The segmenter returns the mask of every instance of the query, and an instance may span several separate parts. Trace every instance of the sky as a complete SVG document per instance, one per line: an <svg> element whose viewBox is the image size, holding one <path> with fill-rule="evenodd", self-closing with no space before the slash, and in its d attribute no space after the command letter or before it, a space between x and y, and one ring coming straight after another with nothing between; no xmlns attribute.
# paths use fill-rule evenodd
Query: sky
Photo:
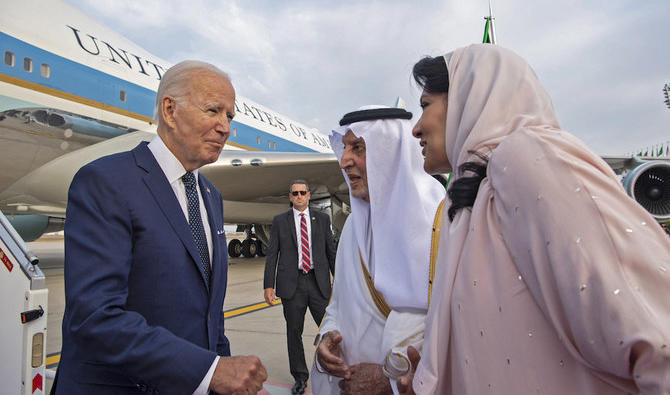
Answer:
<svg viewBox="0 0 670 395"><path fill-rule="evenodd" d="M440 55L468 44L481 42L488 5L488 0L365 1L273 0L223 1L125 0L106 2L91 0L66 0L70 4L161 58L173 63L186 59L197 59L211 62L230 74L237 93L326 134L336 126L342 115L363 105L374 104L392 105L399 95L417 120L421 113L418 104L420 92L411 78L411 68L421 57ZM551 97L562 128L574 134L600 155L619 155L670 142L670 109L664 104L663 85L670 82L670 51L667 20L670 15L670 0L492 0L498 44L513 50L529 62Z"/></svg>

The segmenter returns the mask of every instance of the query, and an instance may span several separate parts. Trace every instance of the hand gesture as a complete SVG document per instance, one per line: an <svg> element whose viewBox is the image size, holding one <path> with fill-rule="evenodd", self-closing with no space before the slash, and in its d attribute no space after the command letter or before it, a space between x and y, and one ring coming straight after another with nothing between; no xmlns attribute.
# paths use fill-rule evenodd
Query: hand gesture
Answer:
<svg viewBox="0 0 670 395"><path fill-rule="evenodd" d="M345 365L341 356L341 351L339 345L342 340L342 337L339 331L330 331L325 333L317 347L316 353L316 357L319 364L328 374L343 378L350 378L349 366Z"/></svg>
<svg viewBox="0 0 670 395"><path fill-rule="evenodd" d="M274 288L265 288L264 291L264 298L267 303L271 306L274 305L274 301L276 298Z"/></svg>
<svg viewBox="0 0 670 395"><path fill-rule="evenodd" d="M263 388L262 384L267 378L267 374L265 369L258 357L252 356L235 356L233 357L220 357L210 383L210 389L221 394L256 394Z"/></svg>
<svg viewBox="0 0 670 395"><path fill-rule="evenodd" d="M414 374L420 360L420 355L414 347L410 346L407 351L407 356L409 357L411 364L411 369L409 374L400 378L398 381L398 390L400 394L407 395L414 395L413 387L412 385Z"/></svg>
<svg viewBox="0 0 670 395"><path fill-rule="evenodd" d="M389 379L383 373L381 365L372 363L360 363L349 368L351 373L350 378L341 380L339 386L342 395L385 395L393 393Z"/></svg>

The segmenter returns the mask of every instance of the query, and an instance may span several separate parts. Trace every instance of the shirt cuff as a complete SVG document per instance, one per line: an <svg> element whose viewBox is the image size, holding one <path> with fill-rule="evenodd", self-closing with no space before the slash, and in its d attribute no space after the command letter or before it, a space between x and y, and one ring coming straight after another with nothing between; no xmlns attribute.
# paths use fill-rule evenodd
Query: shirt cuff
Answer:
<svg viewBox="0 0 670 395"><path fill-rule="evenodd" d="M210 384L216 367L220 358L218 355L215 358L206 375L203 379L200 384L193 393L193 395L207 395L209 391Z"/></svg>
<svg viewBox="0 0 670 395"><path fill-rule="evenodd" d="M390 382L394 395L399 395L400 393L398 389L398 385L397 380L389 378L388 378Z"/></svg>

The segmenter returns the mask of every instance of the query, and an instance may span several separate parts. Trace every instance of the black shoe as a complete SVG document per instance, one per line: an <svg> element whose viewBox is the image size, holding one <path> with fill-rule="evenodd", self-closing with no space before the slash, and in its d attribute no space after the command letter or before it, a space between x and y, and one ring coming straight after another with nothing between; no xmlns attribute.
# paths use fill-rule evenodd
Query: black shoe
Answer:
<svg viewBox="0 0 670 395"><path fill-rule="evenodd" d="M307 384L306 380L297 380L294 385L291 391L291 395L300 395L304 394L306 387L307 389Z"/></svg>

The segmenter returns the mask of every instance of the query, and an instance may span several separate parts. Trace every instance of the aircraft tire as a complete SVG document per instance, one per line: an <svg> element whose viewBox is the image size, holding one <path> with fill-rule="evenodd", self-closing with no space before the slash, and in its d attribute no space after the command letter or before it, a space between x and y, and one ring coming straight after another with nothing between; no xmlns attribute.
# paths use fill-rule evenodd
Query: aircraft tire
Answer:
<svg viewBox="0 0 670 395"><path fill-rule="evenodd" d="M246 258L251 258L255 256L257 252L257 247L255 241L251 239L247 239L241 242L242 249L242 255Z"/></svg>
<svg viewBox="0 0 670 395"><path fill-rule="evenodd" d="M266 255L267 249L260 239L255 241L257 248L257 255L260 257L265 257Z"/></svg>
<svg viewBox="0 0 670 395"><path fill-rule="evenodd" d="M242 253L242 243L237 239L232 239L228 244L228 252L229 256L235 258L239 257Z"/></svg>

